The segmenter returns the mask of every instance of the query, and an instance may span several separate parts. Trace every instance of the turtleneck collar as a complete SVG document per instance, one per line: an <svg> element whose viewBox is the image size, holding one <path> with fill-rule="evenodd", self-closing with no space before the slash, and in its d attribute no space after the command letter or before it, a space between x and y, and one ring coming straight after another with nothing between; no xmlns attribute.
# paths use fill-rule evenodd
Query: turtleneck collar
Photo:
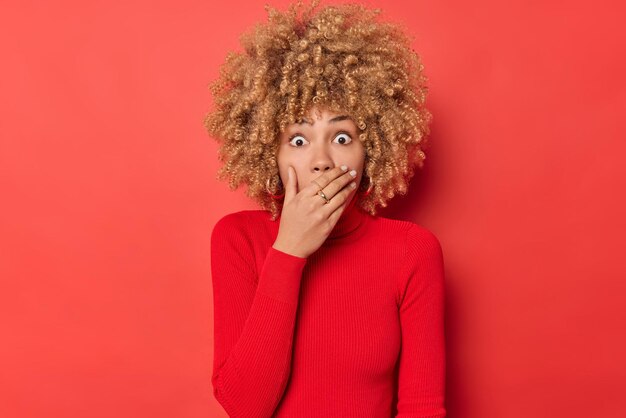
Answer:
<svg viewBox="0 0 626 418"><path fill-rule="evenodd" d="M333 229L327 239L332 240L340 239L349 235L358 229L363 223L368 214L365 213L356 203L359 196L354 196L347 206Z"/></svg>

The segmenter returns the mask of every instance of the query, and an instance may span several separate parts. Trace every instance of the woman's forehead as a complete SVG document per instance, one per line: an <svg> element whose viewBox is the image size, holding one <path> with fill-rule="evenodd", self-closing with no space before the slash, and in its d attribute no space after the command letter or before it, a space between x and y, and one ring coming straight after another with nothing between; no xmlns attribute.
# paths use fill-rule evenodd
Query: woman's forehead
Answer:
<svg viewBox="0 0 626 418"><path fill-rule="evenodd" d="M352 120L352 117L346 112L338 110L334 110L326 107L322 107L314 106L307 112L301 117L296 119L295 123L300 124L307 124L312 125L318 120L322 120L326 119L330 122L334 122L344 120Z"/></svg>

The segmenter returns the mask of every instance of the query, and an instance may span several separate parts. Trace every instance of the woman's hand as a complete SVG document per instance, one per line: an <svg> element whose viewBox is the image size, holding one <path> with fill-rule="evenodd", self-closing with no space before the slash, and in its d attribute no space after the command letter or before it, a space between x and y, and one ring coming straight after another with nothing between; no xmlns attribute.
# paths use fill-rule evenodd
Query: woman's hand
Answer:
<svg viewBox="0 0 626 418"><path fill-rule="evenodd" d="M324 242L333 229L346 206L342 204L346 202L356 187L354 170L348 172L345 166L333 168L313 180L309 185L298 192L297 187L297 179L295 171L289 165L288 175L278 234L273 246L276 249L295 256L306 258L317 250ZM317 193L321 187L327 199L330 199L328 203Z"/></svg>

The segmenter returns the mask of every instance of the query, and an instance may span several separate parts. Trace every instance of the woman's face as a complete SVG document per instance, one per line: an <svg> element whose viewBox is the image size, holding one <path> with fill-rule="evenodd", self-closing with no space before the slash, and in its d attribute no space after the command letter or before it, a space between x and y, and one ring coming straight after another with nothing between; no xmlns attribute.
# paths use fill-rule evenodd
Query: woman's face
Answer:
<svg viewBox="0 0 626 418"><path fill-rule="evenodd" d="M323 108L313 107L308 116L304 117L302 123L296 123L289 125L281 135L277 155L277 160L281 179L284 185L287 184L288 166L292 166L297 175L298 191L309 185L312 181L330 169L343 165L348 166L348 170L356 170L357 174L355 178L357 186L360 184L364 167L365 153L364 147L358 136L359 132L353 120L346 114L333 112ZM350 198L344 205L348 204L357 193L351 193Z"/></svg>

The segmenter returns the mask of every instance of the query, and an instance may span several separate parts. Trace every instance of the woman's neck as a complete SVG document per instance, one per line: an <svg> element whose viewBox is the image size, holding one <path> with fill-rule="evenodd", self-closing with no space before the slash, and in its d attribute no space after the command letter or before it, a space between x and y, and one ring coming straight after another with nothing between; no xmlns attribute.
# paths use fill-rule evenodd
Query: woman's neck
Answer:
<svg viewBox="0 0 626 418"><path fill-rule="evenodd" d="M342 213L341 216L333 229L329 235L328 239L337 239L349 235L361 226L367 214L363 211L357 203L358 196L354 196L348 204Z"/></svg>

